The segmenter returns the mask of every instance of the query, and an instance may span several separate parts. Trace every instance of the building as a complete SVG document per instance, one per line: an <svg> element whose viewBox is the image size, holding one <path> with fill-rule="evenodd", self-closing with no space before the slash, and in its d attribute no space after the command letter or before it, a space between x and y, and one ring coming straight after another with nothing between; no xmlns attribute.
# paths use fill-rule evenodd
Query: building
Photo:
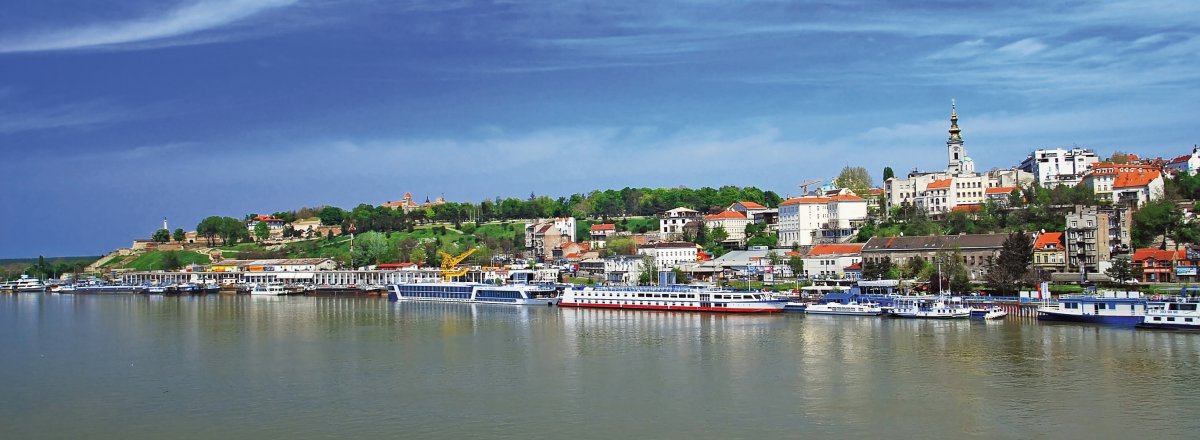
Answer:
<svg viewBox="0 0 1200 440"><path fill-rule="evenodd" d="M605 281L612 284L631 285L637 284L639 278L642 272L644 256L640 255L617 255L604 258L604 271Z"/></svg>
<svg viewBox="0 0 1200 440"><path fill-rule="evenodd" d="M1045 232L1038 235L1035 240L1033 248L1033 268L1040 273L1053 273L1066 271L1066 266L1067 262L1066 258L1065 245L1063 241L1064 234L1061 232Z"/></svg>
<svg viewBox="0 0 1200 440"><path fill-rule="evenodd" d="M985 202L991 202L1002 207L1007 207L1009 204L1010 196L1014 190L1018 190L1019 188L1015 186L1003 186L999 187L985 188Z"/></svg>
<svg viewBox="0 0 1200 440"><path fill-rule="evenodd" d="M1019 165L1018 169L1031 173L1041 186L1049 188L1060 185L1073 186L1079 184L1084 176L1100 159L1091 149L1075 148L1069 149L1057 148L1055 149L1040 149L1033 152Z"/></svg>
<svg viewBox="0 0 1200 440"><path fill-rule="evenodd" d="M547 221L539 221L526 224L525 232L526 236L526 248L530 253L532 257L543 259L554 258L554 252L561 249L564 244L572 242L571 238L574 234L574 230L567 231L562 227L569 222ZM574 224L573 219L569 224L573 228Z"/></svg>
<svg viewBox="0 0 1200 440"><path fill-rule="evenodd" d="M1176 260L1187 260L1186 250L1182 249L1177 251L1171 250L1161 250L1157 248L1142 248L1135 251L1132 258L1133 265L1142 269L1141 282L1175 282L1174 271Z"/></svg>
<svg viewBox="0 0 1200 440"><path fill-rule="evenodd" d="M1114 205L1139 207L1150 201L1164 198L1164 183L1161 172L1155 171L1147 171L1145 172L1132 172L1118 173L1115 177L1112 188L1111 199Z"/></svg>
<svg viewBox="0 0 1200 440"><path fill-rule="evenodd" d="M693 222L701 220L701 216L699 212L694 210L682 207L678 207L667 211L660 217L660 226L659 231L665 239L670 240L682 236L685 231L685 227Z"/></svg>
<svg viewBox="0 0 1200 440"><path fill-rule="evenodd" d="M867 200L852 194L845 193L828 196L809 196L789 199L781 203L779 207L778 231L779 237L778 246L789 247L794 245L805 246L821 243L840 243L850 240L857 232L867 217Z"/></svg>
<svg viewBox="0 0 1200 440"><path fill-rule="evenodd" d="M717 214L708 215L703 218L704 223L706 227L710 232L719 227L726 231L727 237L721 244L729 246L740 246L745 242L746 238L745 230L747 225L752 222L743 211L728 210Z"/></svg>
<svg viewBox="0 0 1200 440"><path fill-rule="evenodd" d="M1112 254L1109 241L1110 235L1108 214L1093 207L1076 206L1075 212L1066 215L1065 249L1068 266L1074 270L1081 270L1087 273L1102 273L1111 266L1110 260Z"/></svg>
<svg viewBox="0 0 1200 440"><path fill-rule="evenodd" d="M1200 168L1200 146L1194 145L1193 149L1190 155L1179 156L1166 163L1165 168L1173 174L1178 173L1186 173L1190 175L1196 175Z"/></svg>
<svg viewBox="0 0 1200 440"><path fill-rule="evenodd" d="M814 246L803 258L803 275L810 278L829 279L843 279L852 278L846 274L846 268L859 264L858 274L861 278L862 250L865 244L848 244L822 244Z"/></svg>
<svg viewBox="0 0 1200 440"><path fill-rule="evenodd" d="M727 207L725 211L734 211L742 213L747 218L753 218L755 214L767 211L769 208L755 202L747 201L742 201L740 202L736 202Z"/></svg>
<svg viewBox="0 0 1200 440"><path fill-rule="evenodd" d="M676 268L686 264L695 263L697 260L697 254L698 248L696 244L688 242L661 242L638 248L638 254L652 258L656 267L661 270L667 270Z"/></svg>
<svg viewBox="0 0 1200 440"><path fill-rule="evenodd" d="M616 233L616 229L615 224L609 223L599 224L590 226L590 238L593 243L604 243L608 238ZM599 244L598 246L603 246L603 244Z"/></svg>
<svg viewBox="0 0 1200 440"><path fill-rule="evenodd" d="M210 271L217 272L307 272L333 270L337 268L336 262L328 258L308 258L306 259L271 259L249 260L223 260L211 263Z"/></svg>
<svg viewBox="0 0 1200 440"><path fill-rule="evenodd" d="M1115 182L1118 175L1131 173L1140 174L1156 173L1161 171L1160 166L1131 163L1125 164L1118 164L1110 162L1100 162L1093 165L1092 169L1083 176L1081 184L1091 189L1098 199L1105 200L1113 200L1113 194Z"/></svg>
<svg viewBox="0 0 1200 440"><path fill-rule="evenodd" d="M998 257L1008 234L964 234L962 235L933 236L881 237L873 237L862 247L862 262L867 263L888 263L892 265L907 264L914 259L933 261L938 252L960 252L971 279L981 279L986 275L988 267Z"/></svg>
<svg viewBox="0 0 1200 440"><path fill-rule="evenodd" d="M972 159L968 156L962 139L955 107L952 104L950 135L946 145L948 160L945 171L927 172L911 171L906 178L890 178L885 181L883 191L887 207L918 206L932 214L945 214L960 204L975 205L984 203L986 199L986 190L990 188L1019 186L1034 180L1033 174L1017 168L1007 169L996 169L983 173L977 173Z"/></svg>
<svg viewBox="0 0 1200 440"><path fill-rule="evenodd" d="M425 203L419 204L414 201L410 192L406 192L400 201L387 201L380 206L395 209L400 209L407 213L418 209L431 208L434 206L446 204L444 197L438 197L433 201L431 201L426 197Z"/></svg>
<svg viewBox="0 0 1200 440"><path fill-rule="evenodd" d="M286 223L284 220L268 215L256 215L245 223L252 236L258 223L265 222L268 226L270 233L270 235L275 236L281 235Z"/></svg>

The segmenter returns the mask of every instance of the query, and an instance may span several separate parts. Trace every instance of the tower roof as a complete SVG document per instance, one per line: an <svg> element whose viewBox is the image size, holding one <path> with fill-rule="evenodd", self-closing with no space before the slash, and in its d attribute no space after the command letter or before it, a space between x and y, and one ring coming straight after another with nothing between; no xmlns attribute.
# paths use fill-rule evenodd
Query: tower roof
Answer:
<svg viewBox="0 0 1200 440"><path fill-rule="evenodd" d="M956 112L956 103L952 98L951 126L949 130L949 141L961 143L962 141L960 134L961 130L958 125L958 118Z"/></svg>

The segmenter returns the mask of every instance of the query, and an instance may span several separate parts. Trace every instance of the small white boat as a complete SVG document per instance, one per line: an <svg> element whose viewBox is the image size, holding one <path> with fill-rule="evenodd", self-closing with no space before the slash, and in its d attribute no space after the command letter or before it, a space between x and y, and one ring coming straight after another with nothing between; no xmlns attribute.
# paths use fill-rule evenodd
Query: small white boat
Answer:
<svg viewBox="0 0 1200 440"><path fill-rule="evenodd" d="M5 283L0 284L0 290L16 293L30 293L45 292L47 288L45 284L39 279L30 277L27 275L22 275L19 279Z"/></svg>
<svg viewBox="0 0 1200 440"><path fill-rule="evenodd" d="M250 292L251 295L272 295L276 296L281 295L287 295L287 290L284 283L276 282L270 282L268 283L255 283Z"/></svg>
<svg viewBox="0 0 1200 440"><path fill-rule="evenodd" d="M1007 311L995 305L989 305L985 306L972 308L970 314L970 319L985 319L983 320L1000 319L1008 315Z"/></svg>
<svg viewBox="0 0 1200 440"><path fill-rule="evenodd" d="M808 314L836 315L871 316L878 316L883 314L883 310L878 304L872 303L860 303L852 301L848 303L834 302L829 302L821 304L813 304L809 305L805 308L804 312Z"/></svg>

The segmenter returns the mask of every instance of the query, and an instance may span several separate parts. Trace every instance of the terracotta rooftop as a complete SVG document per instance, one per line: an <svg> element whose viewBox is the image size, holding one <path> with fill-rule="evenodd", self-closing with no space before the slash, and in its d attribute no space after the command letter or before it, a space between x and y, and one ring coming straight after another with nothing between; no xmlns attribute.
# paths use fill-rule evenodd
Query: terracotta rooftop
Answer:
<svg viewBox="0 0 1200 440"><path fill-rule="evenodd" d="M601 231L615 231L615 224L605 223L607 224L598 224L590 226L590 230L594 232Z"/></svg>
<svg viewBox="0 0 1200 440"><path fill-rule="evenodd" d="M802 204L813 203L826 203L831 200L825 197L804 197L792 198L785 201L780 204L782 205Z"/></svg>
<svg viewBox="0 0 1200 440"><path fill-rule="evenodd" d="M754 202L750 201L742 201L737 203L741 204L745 208L755 210L763 209L767 209L766 207Z"/></svg>
<svg viewBox="0 0 1200 440"><path fill-rule="evenodd" d="M1045 232L1038 236L1034 244L1034 250L1059 250L1063 249L1063 232Z"/></svg>
<svg viewBox="0 0 1200 440"><path fill-rule="evenodd" d="M952 183L952 179L944 179L942 180L937 180L930 183L927 187L927 189L949 189Z"/></svg>
<svg viewBox="0 0 1200 440"><path fill-rule="evenodd" d="M1180 249L1177 254L1171 250L1163 250L1156 248L1143 248L1135 250L1132 260L1135 261L1144 261L1148 259L1153 259L1161 261L1172 260L1173 253L1177 259L1186 259L1186 250Z"/></svg>
<svg viewBox="0 0 1200 440"><path fill-rule="evenodd" d="M1012 186L1005 186L1003 187L999 187L987 188L984 193L988 195L997 194L1008 194L1015 190L1019 188Z"/></svg>
<svg viewBox="0 0 1200 440"><path fill-rule="evenodd" d="M1147 186L1152 181L1159 177L1158 171L1149 171L1147 172L1122 172L1117 174L1112 188L1126 188Z"/></svg>
<svg viewBox="0 0 1200 440"><path fill-rule="evenodd" d="M811 257L828 255L851 254L860 254L865 244L859 243L847 243L845 244L822 244L814 246L806 256Z"/></svg>

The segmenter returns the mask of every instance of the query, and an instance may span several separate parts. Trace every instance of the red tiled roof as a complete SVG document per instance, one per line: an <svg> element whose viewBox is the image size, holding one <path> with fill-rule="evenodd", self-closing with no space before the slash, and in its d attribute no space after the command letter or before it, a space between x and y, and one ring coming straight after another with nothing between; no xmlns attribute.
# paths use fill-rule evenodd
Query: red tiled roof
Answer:
<svg viewBox="0 0 1200 440"><path fill-rule="evenodd" d="M930 183L927 187L927 189L946 189L950 187L953 179L944 179L942 180L937 180Z"/></svg>
<svg viewBox="0 0 1200 440"><path fill-rule="evenodd" d="M615 224L598 224L590 226L590 230L594 232L601 231L606 231L610 230L615 231Z"/></svg>
<svg viewBox="0 0 1200 440"><path fill-rule="evenodd" d="M1148 259L1153 259L1163 261L1172 260L1173 250L1163 250L1156 248L1143 248L1135 250L1132 260L1135 261L1144 261ZM1176 255L1176 259L1186 259L1186 250L1180 249Z"/></svg>
<svg viewBox="0 0 1200 440"><path fill-rule="evenodd" d="M704 220L708 221L712 220L731 219L745 220L746 216L742 213L738 211L722 211L721 213L717 214L708 215L704 217Z"/></svg>
<svg viewBox="0 0 1200 440"><path fill-rule="evenodd" d="M740 203L744 208L749 209L757 210L762 209L767 209L766 207L754 202L750 201L741 201Z"/></svg>
<svg viewBox="0 0 1200 440"><path fill-rule="evenodd" d="M277 222L281 222L284 220L268 215L258 215L253 219L256 221Z"/></svg>
<svg viewBox="0 0 1200 440"><path fill-rule="evenodd" d="M417 265L416 263L407 262L403 263L383 263L376 266L379 269L395 269L408 267Z"/></svg>
<svg viewBox="0 0 1200 440"><path fill-rule="evenodd" d="M857 254L861 253L864 244L860 243L849 243L845 244L828 244L816 245L809 251L808 256L811 257L824 255L847 254Z"/></svg>
<svg viewBox="0 0 1200 440"><path fill-rule="evenodd" d="M1113 184L1113 188L1121 188L1140 187L1148 185L1150 182L1159 177L1159 173L1156 171L1151 171L1147 172L1124 172L1118 173Z"/></svg>
<svg viewBox="0 0 1200 440"><path fill-rule="evenodd" d="M977 212L981 209L981 205L977 204L966 204L960 205L951 208L950 212Z"/></svg>
<svg viewBox="0 0 1200 440"><path fill-rule="evenodd" d="M1063 232L1045 232L1038 236L1034 244L1034 250L1058 250L1063 249Z"/></svg>
<svg viewBox="0 0 1200 440"><path fill-rule="evenodd" d="M1180 156L1173 159L1168 162L1169 164L1173 164L1187 162L1191 157L1191 155L1182 155L1184 156Z"/></svg>
<svg viewBox="0 0 1200 440"><path fill-rule="evenodd" d="M857 262L853 264L844 268L845 271L861 271L862 269L862 264L861 262Z"/></svg>
<svg viewBox="0 0 1200 440"><path fill-rule="evenodd" d="M984 193L988 195L997 194L1008 194L1017 189L1017 187L1009 186L999 187L987 188Z"/></svg>
<svg viewBox="0 0 1200 440"><path fill-rule="evenodd" d="M867 194L872 195L881 195L884 193L884 189L880 188L872 188L867 191Z"/></svg>

